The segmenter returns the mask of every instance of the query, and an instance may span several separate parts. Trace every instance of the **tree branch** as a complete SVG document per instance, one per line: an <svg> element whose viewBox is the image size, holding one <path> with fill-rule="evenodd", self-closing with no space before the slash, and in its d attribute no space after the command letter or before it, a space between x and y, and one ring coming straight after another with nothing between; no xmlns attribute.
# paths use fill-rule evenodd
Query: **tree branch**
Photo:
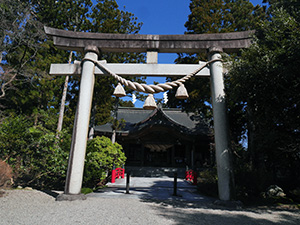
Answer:
<svg viewBox="0 0 300 225"><path fill-rule="evenodd" d="M1 90L2 94L0 95L0 99L4 97L5 95L5 87L9 85L9 84L13 82L17 75L17 73L15 73L10 79L10 80L6 82L3 84L2 83Z"/></svg>

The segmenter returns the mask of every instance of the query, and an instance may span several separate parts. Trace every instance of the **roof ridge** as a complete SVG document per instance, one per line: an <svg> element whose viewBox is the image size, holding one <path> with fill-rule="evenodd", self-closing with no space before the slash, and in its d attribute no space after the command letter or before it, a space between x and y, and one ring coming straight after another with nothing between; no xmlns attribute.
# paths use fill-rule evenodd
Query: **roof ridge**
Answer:
<svg viewBox="0 0 300 225"><path fill-rule="evenodd" d="M187 127L180 123L175 120L166 114L162 109L163 108L159 108L159 107L155 109L154 109L152 113L150 113L148 117L141 121L135 124L138 125L136 124L141 124L146 122L156 115L158 112L162 113L162 114L166 119L175 124L178 126L182 127L187 128Z"/></svg>
<svg viewBox="0 0 300 225"><path fill-rule="evenodd" d="M119 106L118 109L123 109L134 110L149 111L151 110L146 110L142 108L132 107L125 107ZM181 109L177 108L160 108L164 111L176 111L183 112Z"/></svg>

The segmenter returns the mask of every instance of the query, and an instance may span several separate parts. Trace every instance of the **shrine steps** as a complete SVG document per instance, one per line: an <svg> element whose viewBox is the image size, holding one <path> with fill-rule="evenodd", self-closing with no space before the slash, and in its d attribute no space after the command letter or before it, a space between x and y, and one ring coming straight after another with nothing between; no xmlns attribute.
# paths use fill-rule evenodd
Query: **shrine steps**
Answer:
<svg viewBox="0 0 300 225"><path fill-rule="evenodd" d="M184 178L185 176L185 168L165 167L147 167L129 166L125 166L125 173L131 172L131 176L136 177L174 177L174 173L177 172L177 177L180 178Z"/></svg>

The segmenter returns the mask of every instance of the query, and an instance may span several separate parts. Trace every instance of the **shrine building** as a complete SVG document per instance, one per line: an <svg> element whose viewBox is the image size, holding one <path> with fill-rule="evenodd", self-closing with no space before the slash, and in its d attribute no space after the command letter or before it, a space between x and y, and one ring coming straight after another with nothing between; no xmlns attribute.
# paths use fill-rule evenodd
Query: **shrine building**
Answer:
<svg viewBox="0 0 300 225"><path fill-rule="evenodd" d="M193 113L182 112L180 109L171 109L159 107L153 110L145 110L141 108L127 108L119 107L116 119L125 121L123 125L120 129L116 130L116 142L122 145L127 158L126 167L146 167L197 168L205 167L211 165L214 161L214 153L212 149L213 136L208 124L200 116ZM107 124L95 127L94 131L96 136L103 136L111 137L113 133L112 123Z"/></svg>

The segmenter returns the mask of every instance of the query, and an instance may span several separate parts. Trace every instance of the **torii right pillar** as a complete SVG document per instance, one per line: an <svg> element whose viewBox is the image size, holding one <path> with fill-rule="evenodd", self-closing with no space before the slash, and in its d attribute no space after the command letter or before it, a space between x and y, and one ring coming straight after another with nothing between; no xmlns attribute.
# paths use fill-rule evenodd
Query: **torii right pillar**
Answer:
<svg viewBox="0 0 300 225"><path fill-rule="evenodd" d="M228 201L232 200L233 186L233 176L230 145L229 132L226 103L225 100L224 84L223 71L223 67L221 57L222 48L213 47L209 49L209 60L221 59L220 61L216 61L210 64L211 89L212 95L213 116L214 126L215 148L216 159L217 167L218 183L219 199L223 201Z"/></svg>

